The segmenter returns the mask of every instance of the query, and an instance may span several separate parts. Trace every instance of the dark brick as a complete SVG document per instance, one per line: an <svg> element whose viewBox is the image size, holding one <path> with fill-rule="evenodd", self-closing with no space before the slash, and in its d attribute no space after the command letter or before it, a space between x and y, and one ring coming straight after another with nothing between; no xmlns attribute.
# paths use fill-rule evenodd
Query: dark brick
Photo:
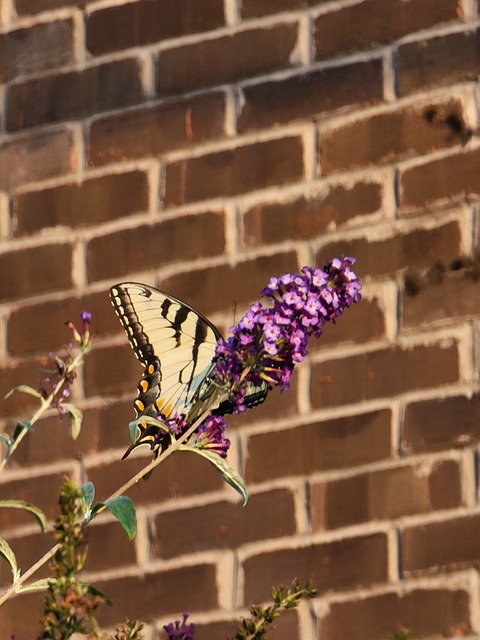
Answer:
<svg viewBox="0 0 480 640"><path fill-rule="evenodd" d="M405 108L364 118L340 127L320 133L320 166L323 173L328 174L339 170L376 163L391 162L417 154L426 154L441 148L455 146L465 141L467 130L463 115L463 105L456 99L445 102Z"/></svg>
<svg viewBox="0 0 480 640"><path fill-rule="evenodd" d="M38 388L40 379L44 376L41 371L41 366L45 367L47 363L47 357L42 361L33 360L19 361L9 365L4 365L0 370L0 397L4 399L0 406L0 416L18 416L20 413L20 420L26 419L25 412L35 407L35 411L38 407L39 399L30 395L17 392L5 399L5 395L15 387L22 384L26 384L34 388ZM16 423L9 422L7 431L12 432Z"/></svg>
<svg viewBox="0 0 480 640"><path fill-rule="evenodd" d="M244 603L265 601L265 594L269 593L273 585L289 585L294 575L302 583L311 578L319 593L365 587L384 582L388 579L388 562L387 537L382 532L373 534L302 547L297 546L293 549L281 549L252 556L244 561L245 585Z"/></svg>
<svg viewBox="0 0 480 640"><path fill-rule="evenodd" d="M343 640L347 637L351 640L383 640L410 630L414 638L468 636L472 632L470 620L471 614L470 595L468 591L452 585L450 589L416 589L406 593L386 593L350 601L332 602L320 620L321 640Z"/></svg>
<svg viewBox="0 0 480 640"><path fill-rule="evenodd" d="M38 592L28 593L18 595L10 599L2 605L2 613L1 626L2 634L7 638L11 638L12 635L18 638L33 638L37 636L39 631L39 620L42 609L42 604L45 597L45 592L39 590Z"/></svg>
<svg viewBox="0 0 480 640"><path fill-rule="evenodd" d="M276 619L271 626L267 625L267 635L270 634L274 640L301 640L298 615L295 610L291 609L282 612L279 618ZM241 619L235 619L237 620L206 623L203 624L195 623L195 640L230 639L235 637L235 633L241 624Z"/></svg>
<svg viewBox="0 0 480 640"><path fill-rule="evenodd" d="M458 20L457 5L453 0L391 0L386 14L383 0L368 0L360 3L320 14L315 22L316 58L321 59L337 56L346 52L358 51L388 44L404 36L443 22Z"/></svg>
<svg viewBox="0 0 480 640"><path fill-rule="evenodd" d="M451 33L427 39L421 38L417 41L410 42L400 45L397 58L398 70L397 88L399 95L403 96L428 86L448 83L452 84L460 81L469 80L476 82L480 69L480 29L473 31L468 29L464 32Z"/></svg>
<svg viewBox="0 0 480 640"><path fill-rule="evenodd" d="M187 215L173 219L162 221L154 225L142 225L135 228L119 231L92 239L87 245L88 277L90 282L101 279L118 277L131 272L133 266L138 271L167 265L174 262L192 260L209 256L222 255L225 245L224 214L219 212L206 212Z"/></svg>
<svg viewBox="0 0 480 640"><path fill-rule="evenodd" d="M14 198L13 203L15 236L35 233L45 228L58 226L79 227L106 222L147 210L149 206L149 185L147 173L139 171L132 171L120 174L114 174L88 179L81 183L72 183L39 191L33 191L20 194Z"/></svg>
<svg viewBox="0 0 480 640"><path fill-rule="evenodd" d="M88 356L88 367L85 372L85 389L87 396L118 394L131 391L133 399L136 395L136 387L143 372L143 368L125 340L125 346L100 347L92 350Z"/></svg>
<svg viewBox="0 0 480 640"><path fill-rule="evenodd" d="M286 184L301 179L304 173L302 140L298 137L286 137L284 138L254 143L223 151L219 151L197 157L186 158L167 165L166 170L164 204L168 207L211 198L233 196L274 185Z"/></svg>
<svg viewBox="0 0 480 640"><path fill-rule="evenodd" d="M457 222L449 222L431 229L414 229L405 233L399 233L381 240L358 239L334 242L322 247L317 258L317 264L321 264L335 256L347 255L356 257L355 271L359 277L384 277L413 266L418 268L431 266L436 260L449 261L457 257L461 252L460 239L461 235L459 226Z"/></svg>
<svg viewBox="0 0 480 640"><path fill-rule="evenodd" d="M242 0L241 7L240 9L242 18L249 18L285 11L301 8L305 8L313 6L319 5L330 0L276 0L274 4L269 0Z"/></svg>
<svg viewBox="0 0 480 640"><path fill-rule="evenodd" d="M290 536L296 533L293 495L289 490L279 489L250 496L248 503L243 509L240 502L221 502L198 507L158 513L154 521L156 534L153 549L155 555L165 559L210 549L232 549L254 541ZM202 522L202 527L192 527L191 522Z"/></svg>
<svg viewBox="0 0 480 640"><path fill-rule="evenodd" d="M201 9L195 0L183 0L180 11L177 0L164 0L160 3L147 0L142 0L135 2L100 9L89 14L87 25L87 49L96 56L111 51L150 44L169 38L216 29L225 25L223 0L203 0Z"/></svg>
<svg viewBox="0 0 480 640"><path fill-rule="evenodd" d="M401 442L402 451L407 454L469 446L480 439L480 397L477 393L470 397L462 396L456 396L409 403L405 411Z"/></svg>
<svg viewBox="0 0 480 640"><path fill-rule="evenodd" d="M202 496L225 489L225 483L220 475L206 460L195 454L187 451L173 454L161 463L147 480L142 480L129 490L128 494L137 506L142 505L158 505L168 500L173 501L182 497ZM103 463L98 466L87 468L88 480L94 483L96 490L96 495L99 500L105 499L151 462L152 454L145 446L125 460L120 459L131 442L129 435L127 422L114 423L112 419L104 428L111 431L110 440L117 439L118 456L112 455L112 463ZM228 489L232 498L238 502L238 496L233 489Z"/></svg>
<svg viewBox="0 0 480 640"><path fill-rule="evenodd" d="M461 471L458 462L451 460L434 463L429 467L423 462L415 465L398 467L351 476L347 478L323 482L313 485L311 494L312 526L314 530L334 529L359 523L378 520L390 520L420 513L427 513L436 509L448 509L462 506Z"/></svg>
<svg viewBox="0 0 480 640"><path fill-rule="evenodd" d="M65 130L27 135L17 136L0 145L0 189L7 190L36 181L71 173L76 170L76 157L74 151L74 139L71 131Z"/></svg>
<svg viewBox="0 0 480 640"><path fill-rule="evenodd" d="M357 465L388 459L391 455L391 413L383 410L369 413L317 422L273 433L269 432L250 436L248 443L248 451L245 474L247 485L285 476L303 475L333 469L351 468Z"/></svg>
<svg viewBox="0 0 480 640"><path fill-rule="evenodd" d="M49 520L55 518L59 512L58 501L58 493L63 482L66 474L73 475L73 465L65 464L63 469L50 474L31 476L27 478L8 481L8 473L0 482L0 499L12 499L23 500L33 504L40 508ZM16 527L22 525L33 525L36 521L33 515L21 509L11 508L1 508L0 513L0 530Z"/></svg>
<svg viewBox="0 0 480 640"><path fill-rule="evenodd" d="M451 204L452 200L464 200L466 196L479 194L480 188L480 177L477 168L480 158L480 149L468 152L464 151L460 153L421 164L401 172L400 177L400 200L402 209L407 212L425 208L430 206L434 203L442 202Z"/></svg>
<svg viewBox="0 0 480 640"><path fill-rule="evenodd" d="M153 156L172 150L191 146L192 144L223 137L225 133L225 96L223 92L213 92L185 100L165 102L157 106L101 118L93 122L90 129L89 146L89 165L102 165L109 162L120 162L147 156Z"/></svg>
<svg viewBox="0 0 480 640"><path fill-rule="evenodd" d="M408 527L401 532L401 550L404 574L406 577L428 573L439 572L467 567L477 566L480 561L480 539L478 535L478 531L480 524L480 513L464 516L458 515L453 519Z"/></svg>
<svg viewBox="0 0 480 640"><path fill-rule="evenodd" d="M64 324L71 320L77 327L81 327L80 314L82 310L87 310L92 313L91 329L93 334L100 337L114 333L120 333L122 330L109 299L107 287L96 293L85 294L80 297L64 297L60 299L50 300L30 305L24 304L11 312L7 321L7 347L9 354L16 356L37 353L41 355L61 349L66 342L70 341L72 333Z"/></svg>
<svg viewBox="0 0 480 640"><path fill-rule="evenodd" d="M0 273L8 273L10 277L0 279L0 296L1 300L10 299L17 299L44 292L50 292L70 288L72 284L71 276L72 266L72 247L68 244L59 243L19 249L14 249L0 254Z"/></svg>
<svg viewBox="0 0 480 640"><path fill-rule="evenodd" d="M41 5L35 0L14 0L16 9L19 15L30 14L36 14L40 12L53 10L61 7L72 6L83 8L96 0L42 0Z"/></svg>
<svg viewBox="0 0 480 640"><path fill-rule="evenodd" d="M73 30L73 23L71 19L40 23L24 28L7 32L0 35L0 83L7 82L19 76L26 74L38 73L70 64L74 62Z"/></svg>
<svg viewBox="0 0 480 640"><path fill-rule="evenodd" d="M122 566L134 565L136 562L135 544L129 540L125 532L118 522L114 521L100 524L89 525L85 531L88 548L88 554L85 566L85 571L92 572L102 571L118 567L120 557Z"/></svg>
<svg viewBox="0 0 480 640"><path fill-rule="evenodd" d="M478 290L478 284L475 280L459 277L440 283L430 283L414 295L404 294L402 300L402 327L407 330L439 323L447 323L453 319L470 318L480 314L480 300L477 294Z"/></svg>
<svg viewBox="0 0 480 640"><path fill-rule="evenodd" d="M177 612L185 610L185 603L188 602L189 612L201 611L214 609L217 605L217 589L215 565L202 563L197 563L193 566L163 570L156 573L145 573L135 576L118 576L108 581L96 582L95 586L108 594L114 603L115 607L102 607L99 611L97 618L101 626L112 626L119 623L124 623L127 617L133 620L139 619L145 622L151 622L161 616L171 615L181 617Z"/></svg>
<svg viewBox="0 0 480 640"><path fill-rule="evenodd" d="M382 61L378 59L370 60L293 76L286 79L269 81L243 88L242 108L238 121L239 132L260 128L267 128L275 124L282 124L293 120L309 118L350 106L369 105L383 100L383 74Z"/></svg>
<svg viewBox="0 0 480 640"><path fill-rule="evenodd" d="M227 311L226 322L229 327L235 322L237 306L249 304L260 297L260 293L268 282L271 276L287 272L294 272L298 270L297 256L292 250L275 254L237 262L235 267L226 264L195 270L191 269L187 272L171 276L161 281L161 288L189 304L208 316L214 312Z"/></svg>
<svg viewBox="0 0 480 640"><path fill-rule="evenodd" d="M6 537L8 543L11 547L15 555L17 562L23 573L51 549L55 542L52 536L41 532L39 527L37 532L19 537L13 537L8 533ZM0 584L5 588L10 586L12 582L12 574L10 566L7 562L3 561L0 564ZM45 578L49 577L49 567L47 562L35 575L35 579ZM2 605L2 624L3 622L3 607L6 605ZM4 630L2 625L2 631Z"/></svg>
<svg viewBox="0 0 480 640"><path fill-rule="evenodd" d="M74 71L14 84L7 89L6 125L9 132L42 124L87 117L102 111L132 105L143 101L144 97L141 81L141 69L138 61L134 59L125 59L88 68L83 71Z"/></svg>
<svg viewBox="0 0 480 640"><path fill-rule="evenodd" d="M304 197L288 202L259 204L245 212L243 219L243 243L248 246L256 246L291 240L307 240L318 237L330 230L340 228L347 223L351 225L355 217L377 212L382 206L382 186L378 183L359 182L352 186L332 185L326 192L308 198Z"/></svg>
<svg viewBox="0 0 480 640"><path fill-rule="evenodd" d="M321 408L352 404L367 400L390 397L409 391L438 387L459 381L459 356L457 343L453 339L451 344L446 345L440 343L428 346L423 345L407 348L398 346L369 352L364 354L324 362L313 366L311 381L311 400L313 408Z"/></svg>
<svg viewBox="0 0 480 640"><path fill-rule="evenodd" d="M297 43L298 29L297 23L285 23L266 28L247 30L219 38L205 40L191 44L160 51L157 64L157 90L160 95L175 94L210 86L224 84L290 67L292 63L290 61Z"/></svg>

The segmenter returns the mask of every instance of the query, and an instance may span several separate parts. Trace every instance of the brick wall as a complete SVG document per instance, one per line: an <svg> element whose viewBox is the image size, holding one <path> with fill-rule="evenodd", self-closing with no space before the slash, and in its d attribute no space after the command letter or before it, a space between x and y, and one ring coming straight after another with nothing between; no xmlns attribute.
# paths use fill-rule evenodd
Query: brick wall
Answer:
<svg viewBox="0 0 480 640"><path fill-rule="evenodd" d="M117 605L101 613L102 624L111 626L129 616L146 620L149 638L162 638L161 625L187 609L198 624L198 640L227 637L249 603L267 600L271 586L312 577L319 597L281 619L272 640L385 640L403 628L420 638L480 637L480 509L477 490L480 428L479 359L478 209L480 147L477 137L480 22L474 0L0 0L0 395L19 382L38 385L40 357L69 340L63 323L87 308L94 314L95 347L76 386L76 401L85 413L84 429L75 444L55 415L45 419L22 445L0 482L0 496L23 498L41 506L54 518L58 483L65 474L95 482L98 498L105 498L150 458L119 459L129 443L127 427L140 371L106 295L110 285L128 279L154 284L191 303L225 330L274 275L345 254L356 256L365 298L317 343L286 394L271 393L264 406L230 420L231 463L245 473L251 499L245 509L205 461L188 454L175 455L129 493L138 507L139 533L134 544L106 514L89 527L90 555L85 576L108 593ZM25 570L50 544L27 515L1 510L0 536L7 537ZM41 595L15 597L0 612L0 636L35 637ZM19 396L1 403L1 430L9 430L31 402ZM1 563L0 582L6 586L11 572Z"/></svg>

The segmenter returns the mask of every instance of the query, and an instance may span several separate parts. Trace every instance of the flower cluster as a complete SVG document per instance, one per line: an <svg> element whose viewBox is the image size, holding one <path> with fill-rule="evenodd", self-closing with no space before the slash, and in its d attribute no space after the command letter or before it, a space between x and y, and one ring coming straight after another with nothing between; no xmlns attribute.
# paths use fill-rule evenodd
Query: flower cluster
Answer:
<svg viewBox="0 0 480 640"><path fill-rule="evenodd" d="M224 434L227 424L221 416L209 415L204 421L197 430L195 444L198 448L209 450L219 455L223 458L226 458L228 450L230 446L230 441L226 438Z"/></svg>
<svg viewBox="0 0 480 640"><path fill-rule="evenodd" d="M215 372L212 377L216 384L230 390L238 412L245 408L244 400L249 384L258 385L265 381L272 386L279 386L282 391L288 388L294 367L306 357L308 342L311 336L320 337L326 322L335 320L347 307L361 299L361 285L351 266L354 262L353 258L333 259L323 269L306 267L296 274L287 274L271 279L261 295L271 300L268 307L256 301L236 326L231 329L232 336L227 340L220 340L214 360Z"/></svg>
<svg viewBox="0 0 480 640"><path fill-rule="evenodd" d="M163 627L167 633L168 640L194 640L195 625L193 623L187 624L188 613L183 613L183 621L175 621L175 623L169 623Z"/></svg>

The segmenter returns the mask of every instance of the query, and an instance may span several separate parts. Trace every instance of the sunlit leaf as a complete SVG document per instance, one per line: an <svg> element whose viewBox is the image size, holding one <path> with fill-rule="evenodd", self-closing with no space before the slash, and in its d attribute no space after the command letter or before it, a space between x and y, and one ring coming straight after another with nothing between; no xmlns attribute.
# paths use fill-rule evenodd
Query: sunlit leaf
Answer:
<svg viewBox="0 0 480 640"><path fill-rule="evenodd" d="M95 494L95 490L93 482L87 482L80 487L80 491L82 492L82 499L85 506L87 510L89 510L93 502Z"/></svg>
<svg viewBox="0 0 480 640"><path fill-rule="evenodd" d="M202 449L189 445L181 445L180 450L192 451L208 460L217 470L222 476L224 480L238 492L242 496L244 506L248 500L248 492L243 478L228 464L226 460L217 454L206 449Z"/></svg>
<svg viewBox="0 0 480 640"><path fill-rule="evenodd" d="M126 532L129 539L132 540L136 534L136 512L135 507L131 499L126 496L120 496L107 500L104 504L118 520Z"/></svg>
<svg viewBox="0 0 480 640"><path fill-rule="evenodd" d="M36 389L28 385L22 384L11 389L3 398L6 399L15 393L18 392L26 393L33 396L38 398L42 398L41 393Z"/></svg>
<svg viewBox="0 0 480 640"><path fill-rule="evenodd" d="M1 538L0 539L0 554L9 564L11 568L14 582L20 577L20 572L18 568L16 558L14 553L7 541Z"/></svg>
<svg viewBox="0 0 480 640"><path fill-rule="evenodd" d="M66 403L62 405L66 408L71 419L71 435L73 440L76 440L80 432L83 418L83 412L72 404Z"/></svg>
<svg viewBox="0 0 480 640"><path fill-rule="evenodd" d="M43 578L45 579L40 579L28 584L19 586L16 592L22 592L35 591L44 590L48 588L50 580L49 578Z"/></svg>
<svg viewBox="0 0 480 640"><path fill-rule="evenodd" d="M25 510L31 513L36 519L40 525L42 532L45 532L47 528L47 520L45 515L42 510L38 507L32 504L22 500L12 499L7 500L0 500L0 508L15 508Z"/></svg>

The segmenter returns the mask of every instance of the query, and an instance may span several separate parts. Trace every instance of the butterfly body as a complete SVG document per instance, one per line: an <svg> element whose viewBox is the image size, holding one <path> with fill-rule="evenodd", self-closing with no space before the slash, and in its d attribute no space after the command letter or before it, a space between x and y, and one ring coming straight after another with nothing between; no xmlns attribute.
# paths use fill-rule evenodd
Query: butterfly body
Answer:
<svg viewBox="0 0 480 640"><path fill-rule="evenodd" d="M145 368L138 387L138 394L134 404L138 419L144 416L159 417L166 423L179 417L183 418L189 426L208 409L220 415L234 411L236 406L227 400L218 405L218 400L226 391L211 379L214 369L213 360L221 334L211 322L187 304L157 289L140 283L129 282L115 285L110 291L111 302L126 332L134 353ZM137 439L125 455L140 444L148 444L156 451L167 446L168 434L159 433L153 425L139 423L139 433ZM250 407L262 403L268 391L267 384L261 384L249 390L246 406Z"/></svg>

